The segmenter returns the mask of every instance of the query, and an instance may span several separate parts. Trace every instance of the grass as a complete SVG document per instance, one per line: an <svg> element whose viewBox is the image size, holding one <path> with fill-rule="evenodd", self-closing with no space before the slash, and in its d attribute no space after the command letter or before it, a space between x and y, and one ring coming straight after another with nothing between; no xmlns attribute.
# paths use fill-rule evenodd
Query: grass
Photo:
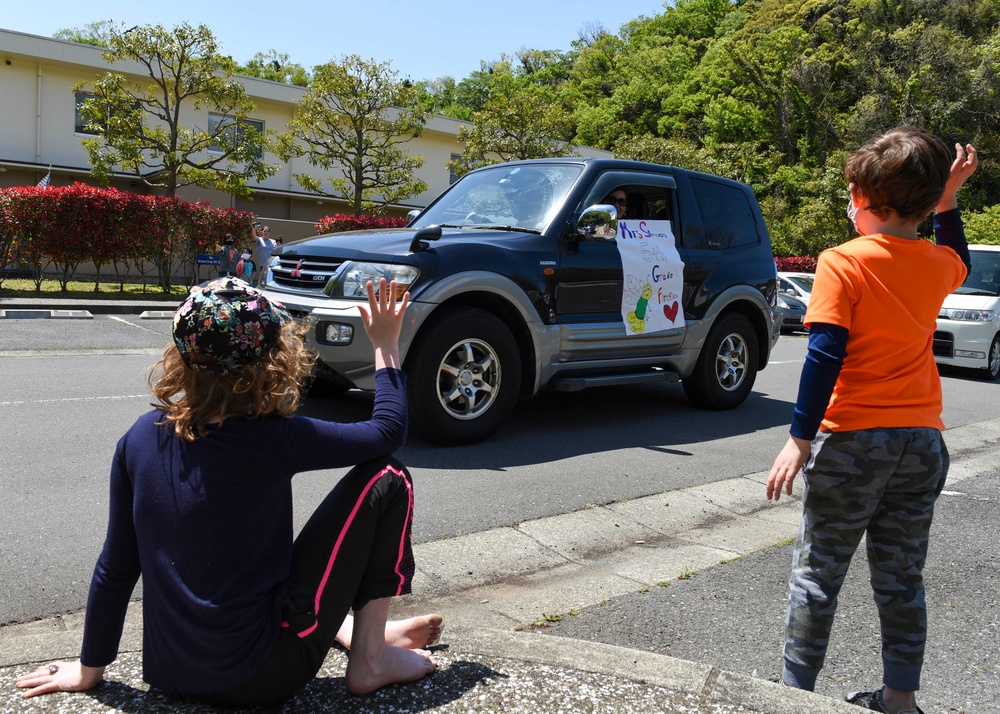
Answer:
<svg viewBox="0 0 1000 714"><path fill-rule="evenodd" d="M20 278L5 278L0 285L0 298L34 298L43 297L75 299L126 300L160 300L174 302L184 298L188 293L188 287L184 285L173 285L170 292L166 293L154 284L144 285L135 283L125 283L121 291L118 282L101 282L99 292L94 292L94 282L73 280L68 283L66 291L62 291L60 284L56 279L44 279L41 284L41 291L37 290L33 280Z"/></svg>

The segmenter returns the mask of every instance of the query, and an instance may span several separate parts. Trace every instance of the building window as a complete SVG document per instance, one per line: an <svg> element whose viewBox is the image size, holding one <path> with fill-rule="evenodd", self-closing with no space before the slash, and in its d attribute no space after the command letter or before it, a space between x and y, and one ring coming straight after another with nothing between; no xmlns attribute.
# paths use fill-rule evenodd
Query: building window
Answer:
<svg viewBox="0 0 1000 714"><path fill-rule="evenodd" d="M453 184L457 181L458 177L456 176L454 163L450 163L449 166L449 185ZM453 153L450 156L451 162L456 162L460 160L462 155Z"/></svg>
<svg viewBox="0 0 1000 714"><path fill-rule="evenodd" d="M222 128L234 146L238 145L243 128L237 126L235 118L221 114L209 113L208 133L215 135ZM261 135L264 131L264 121L250 119L243 119L242 124L253 129ZM220 144L213 144L208 147L208 151L221 152L227 150ZM258 150L255 158L262 159L262 150Z"/></svg>
<svg viewBox="0 0 1000 714"><path fill-rule="evenodd" d="M84 117L81 110L83 104L86 100L93 99L95 95L89 92L75 92L75 133L80 134L94 136L98 135L94 131L88 130L86 126L88 122Z"/></svg>
<svg viewBox="0 0 1000 714"><path fill-rule="evenodd" d="M101 136L97 132L87 128L88 120L83 116L82 109L83 102L93 99L97 96L90 92L75 92L75 125L74 130L76 134L91 136ZM114 114L110 112L106 115L106 120L100 123L105 134L107 134L110 121L108 121ZM138 101L132 103L133 110L139 110L141 107Z"/></svg>

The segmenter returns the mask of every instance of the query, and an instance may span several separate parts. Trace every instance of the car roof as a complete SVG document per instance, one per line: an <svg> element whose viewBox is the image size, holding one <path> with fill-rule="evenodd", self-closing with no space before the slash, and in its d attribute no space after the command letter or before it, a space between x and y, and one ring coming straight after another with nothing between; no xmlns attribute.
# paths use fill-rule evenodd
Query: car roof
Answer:
<svg viewBox="0 0 1000 714"><path fill-rule="evenodd" d="M1000 252L1000 245L976 244L969 244L968 247L971 250L981 251L996 252Z"/></svg>

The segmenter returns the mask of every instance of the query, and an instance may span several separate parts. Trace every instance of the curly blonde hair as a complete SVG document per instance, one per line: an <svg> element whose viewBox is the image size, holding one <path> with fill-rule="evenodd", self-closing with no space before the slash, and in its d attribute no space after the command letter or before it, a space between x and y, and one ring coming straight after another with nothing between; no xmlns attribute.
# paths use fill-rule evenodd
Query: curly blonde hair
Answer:
<svg viewBox="0 0 1000 714"><path fill-rule="evenodd" d="M232 372L223 374L194 369L185 364L176 346L168 346L162 358L152 367L148 380L155 401L152 405L164 413L166 423L173 423L177 434L183 441L193 441L206 435L209 423L221 424L230 416L244 416L252 418L272 415L289 416L298 409L302 392L312 377L316 356L305 348L304 339L308 326L302 323L288 323L282 327L279 338L263 359L253 364L244 366Z"/></svg>

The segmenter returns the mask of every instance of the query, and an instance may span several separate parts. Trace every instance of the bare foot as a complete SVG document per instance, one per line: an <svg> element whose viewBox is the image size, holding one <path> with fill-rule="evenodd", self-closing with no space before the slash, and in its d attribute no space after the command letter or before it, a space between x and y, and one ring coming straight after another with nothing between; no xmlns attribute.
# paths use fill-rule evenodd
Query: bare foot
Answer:
<svg viewBox="0 0 1000 714"><path fill-rule="evenodd" d="M443 626L443 616L434 613L401 620L394 620L386 623L384 635L386 644L411 649L423 649L435 643L440 636ZM336 637L337 641L345 648L350 650L353 637L354 617L348 614Z"/></svg>
<svg viewBox="0 0 1000 714"><path fill-rule="evenodd" d="M439 614L434 613L401 620L395 620L387 623L385 629L385 640L387 644L409 649L423 649L435 643L440 636L443 625L443 617Z"/></svg>
<svg viewBox="0 0 1000 714"><path fill-rule="evenodd" d="M353 653L349 658L345 675L346 688L350 693L358 695L367 694L389 684L419 680L436 669L437 663L429 651L422 649L408 649L401 647L387 645L368 658Z"/></svg>

